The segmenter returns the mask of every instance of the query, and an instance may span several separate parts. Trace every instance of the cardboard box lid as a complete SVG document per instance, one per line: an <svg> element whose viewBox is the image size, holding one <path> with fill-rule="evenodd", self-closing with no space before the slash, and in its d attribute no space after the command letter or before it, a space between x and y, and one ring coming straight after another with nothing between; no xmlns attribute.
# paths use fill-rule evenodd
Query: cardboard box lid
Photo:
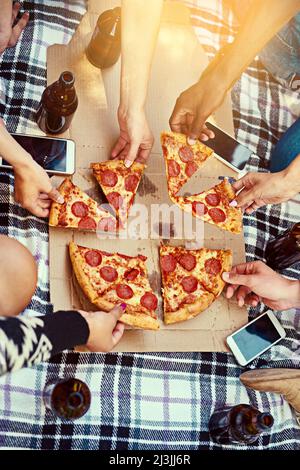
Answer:
<svg viewBox="0 0 300 470"><path fill-rule="evenodd" d="M65 136L73 138L77 145L77 170L73 181L99 202L104 200L89 169L90 162L106 160L118 133L116 114L119 97L119 80L120 64L101 72L89 63L84 53L98 16L103 10L116 6L118 2L106 0L102 2L90 1L88 11L69 46L51 46L48 51L48 82L52 83L63 70L69 69L76 74L76 87L79 99L79 106L71 127ZM156 141L147 169L140 186L133 209L141 203L149 210L160 202L170 206L160 145L160 132L168 128L168 120L176 99L179 93L196 81L208 62L207 58L189 24L171 23L166 11L161 28L153 64L147 103L147 113ZM221 296L204 312L192 320L176 325L163 325L158 332L127 330L116 351L227 351L225 339L233 331L247 322L247 312ZM85 232L50 228L50 295L55 310L78 308L82 307L76 284L72 279L72 271L68 255L68 243L72 240L84 246L97 247L109 251L115 251L116 240L100 239L94 234ZM117 240L117 250L133 256L142 251L148 256L147 264L151 282L156 294L160 293L160 277L158 265L158 246L161 240L159 236L161 227L147 235L136 239L130 232L124 239ZM205 246L209 248L232 248L234 263L243 262L245 258L243 235L233 235L208 224L203 224L201 234L196 238L197 246ZM235 176L234 172L213 157L193 178L183 190L195 193L217 184L219 176ZM219 111L215 122L230 134L233 130L231 105L229 96ZM170 244L187 243L176 225L170 232ZM162 315L161 299L158 311ZM177 7L172 1L172 9ZM169 219L165 225L170 227Z"/></svg>

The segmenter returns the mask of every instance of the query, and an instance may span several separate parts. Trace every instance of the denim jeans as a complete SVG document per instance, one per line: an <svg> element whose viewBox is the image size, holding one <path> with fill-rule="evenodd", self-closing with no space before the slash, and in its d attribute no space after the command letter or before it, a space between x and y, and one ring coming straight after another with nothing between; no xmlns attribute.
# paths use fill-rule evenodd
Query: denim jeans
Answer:
<svg viewBox="0 0 300 470"><path fill-rule="evenodd" d="M270 163L270 169L271 173L280 171L286 168L300 153L300 117L286 132L279 141L273 150L271 154Z"/></svg>
<svg viewBox="0 0 300 470"><path fill-rule="evenodd" d="M259 54L260 59L270 73L280 82L284 85L294 90L300 89L300 14L297 14L287 25L274 36Z"/></svg>

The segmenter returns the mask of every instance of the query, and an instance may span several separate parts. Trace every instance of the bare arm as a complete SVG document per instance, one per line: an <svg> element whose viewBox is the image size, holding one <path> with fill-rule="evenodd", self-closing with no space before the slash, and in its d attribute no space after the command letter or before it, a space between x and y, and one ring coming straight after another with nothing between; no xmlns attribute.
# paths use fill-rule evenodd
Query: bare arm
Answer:
<svg viewBox="0 0 300 470"><path fill-rule="evenodd" d="M253 0L252 4L244 21L241 25L234 41L230 47L226 47L223 54L218 54L201 76L199 81L181 94L177 101L170 120L171 130L187 133L191 139L201 138L205 140L212 136L205 128L205 121L223 102L227 93L256 55L277 32L294 16L300 11L300 0L263 0Z"/></svg>
<svg viewBox="0 0 300 470"><path fill-rule="evenodd" d="M227 88L230 88L259 52L276 33L292 18L300 11L300 0L285 0L283 3L282 0L254 0L245 19L240 26L239 31L232 46L224 56L220 63L219 68L226 82Z"/></svg>
<svg viewBox="0 0 300 470"><path fill-rule="evenodd" d="M112 158L124 158L126 166L130 166L133 161L137 158L142 161L148 159L153 143L153 137L147 122L144 109L152 59L159 29L163 0L153 0L145 2L144 0L122 0L122 55L121 78L121 94L118 115L120 130L120 136L112 152Z"/></svg>

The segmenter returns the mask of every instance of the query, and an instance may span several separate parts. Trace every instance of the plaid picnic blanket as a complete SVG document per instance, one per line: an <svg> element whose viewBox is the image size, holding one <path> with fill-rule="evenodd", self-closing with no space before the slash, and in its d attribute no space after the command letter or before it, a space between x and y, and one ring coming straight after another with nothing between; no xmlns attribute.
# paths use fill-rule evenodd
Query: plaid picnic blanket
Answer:
<svg viewBox="0 0 300 470"><path fill-rule="evenodd" d="M261 437L253 446L231 446L226 449L300 449L300 429L289 406L279 395L248 390L241 385L238 378L242 370L234 361L232 355L223 353L204 353L84 354L65 352L45 364L16 372L0 379L0 448L53 449L135 449L220 449L208 439L208 420L214 409L227 405L250 403L265 411L270 411L275 418L275 425L270 435ZM53 42L67 42L83 12L82 2L74 0L68 2L37 0L23 3L33 19L16 49L7 51L0 62L0 76L5 82L6 106L0 105L0 111L11 130L35 129L33 113L45 83L45 48ZM232 91L236 135L239 140L249 146L258 157L254 155L249 166L252 170L266 170L271 148L285 129L300 115L299 96L283 88L270 77L259 61L255 60ZM17 238L31 249L39 264L38 288L27 313L32 314L48 313L51 309L48 303L48 276L47 229L46 224L25 212L12 200L13 179L12 175L1 173L0 178L0 231ZM75 423L61 422L44 409L41 393L46 382L65 376L75 376L89 384L92 394L91 410ZM263 259L265 246L268 240L299 219L299 199L280 206L263 208L244 220L247 255L248 259ZM192 18L196 33L209 55L213 56L222 44L232 38L236 29L234 17L219 0L195 0L187 3L192 9ZM300 347L300 314L292 310L278 314L287 332L287 338L255 362L250 367L299 367ZM284 273L295 278L300 278L297 267Z"/></svg>

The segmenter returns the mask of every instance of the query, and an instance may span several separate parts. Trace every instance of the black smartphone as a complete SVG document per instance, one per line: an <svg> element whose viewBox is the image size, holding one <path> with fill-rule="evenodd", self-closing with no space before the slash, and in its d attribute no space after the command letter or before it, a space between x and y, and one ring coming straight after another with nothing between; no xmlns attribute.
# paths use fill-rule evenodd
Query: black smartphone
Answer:
<svg viewBox="0 0 300 470"><path fill-rule="evenodd" d="M19 145L25 149L40 166L41 166L50 174L72 175L75 171L75 142L68 139L64 139L48 137L33 136L22 134L11 134L13 138L17 141ZM0 167L7 168L11 168L10 164L0 157Z"/></svg>
<svg viewBox="0 0 300 470"><path fill-rule="evenodd" d="M204 143L213 150L218 158L235 171L242 172L249 159L253 152L245 146L241 144L236 140L212 124L208 122L206 124L208 128L212 130L215 134L215 138Z"/></svg>

